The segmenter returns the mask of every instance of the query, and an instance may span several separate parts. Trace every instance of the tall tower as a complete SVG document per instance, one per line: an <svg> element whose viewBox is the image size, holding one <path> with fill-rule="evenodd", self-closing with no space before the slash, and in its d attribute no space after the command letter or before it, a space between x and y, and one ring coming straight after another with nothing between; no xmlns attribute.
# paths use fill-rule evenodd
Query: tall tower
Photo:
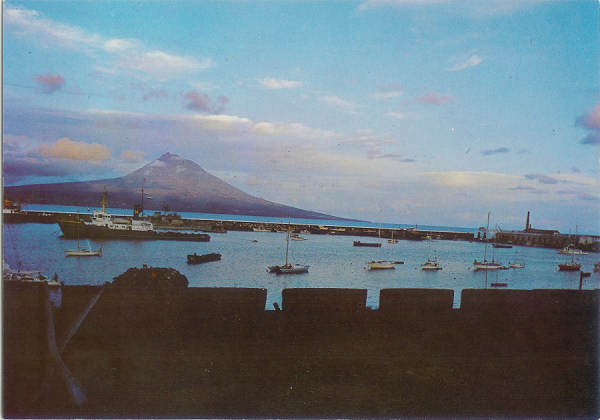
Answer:
<svg viewBox="0 0 600 420"><path fill-rule="evenodd" d="M529 224L530 218L530 211L527 212L526 222L525 231L528 231L530 228L530 222Z"/></svg>

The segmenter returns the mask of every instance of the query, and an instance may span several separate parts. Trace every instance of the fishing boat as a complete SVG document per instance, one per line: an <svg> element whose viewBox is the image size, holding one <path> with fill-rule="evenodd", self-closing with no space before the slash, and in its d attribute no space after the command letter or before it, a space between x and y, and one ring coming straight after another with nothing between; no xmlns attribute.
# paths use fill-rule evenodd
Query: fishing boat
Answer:
<svg viewBox="0 0 600 420"><path fill-rule="evenodd" d="M195 254L188 254L187 257L187 263L190 264L199 264L208 262L213 261L217 261L221 260L221 254L216 253L212 253L200 255Z"/></svg>
<svg viewBox="0 0 600 420"><path fill-rule="evenodd" d="M307 273L310 265L292 264L288 262L289 247L290 235L290 229L288 225L288 230L286 238L286 245L285 264L280 266L280 265L267 266L267 272L271 273L280 274L298 274Z"/></svg>
<svg viewBox="0 0 600 420"><path fill-rule="evenodd" d="M157 232L150 221L142 220L143 210L143 201L144 193L142 187L142 199L141 204L134 205L133 218L116 217L106 212L106 202L107 193L105 189L101 203L103 210L94 210L91 221L71 220L63 220L58 222L60 228L64 237L68 238L117 239L150 240L168 240L191 241L200 241L205 242L210 240L210 235L202 233L191 233L167 231Z"/></svg>
<svg viewBox="0 0 600 420"><path fill-rule="evenodd" d="M301 236L298 234L291 234L290 238L291 240L300 241L304 241L308 239Z"/></svg>
<svg viewBox="0 0 600 420"><path fill-rule="evenodd" d="M421 269L425 271L437 271L442 270L442 269L436 256L433 259L429 259L424 263L421 265Z"/></svg>
<svg viewBox="0 0 600 420"><path fill-rule="evenodd" d="M473 263L475 271L482 270L495 270L508 269L501 264L494 261L494 256L492 253L492 261L487 261L487 252L488 242L486 242L484 250L484 256L483 261L479 261L475 259ZM488 218L487 223L486 234L489 230L489 224L490 212L488 212Z"/></svg>

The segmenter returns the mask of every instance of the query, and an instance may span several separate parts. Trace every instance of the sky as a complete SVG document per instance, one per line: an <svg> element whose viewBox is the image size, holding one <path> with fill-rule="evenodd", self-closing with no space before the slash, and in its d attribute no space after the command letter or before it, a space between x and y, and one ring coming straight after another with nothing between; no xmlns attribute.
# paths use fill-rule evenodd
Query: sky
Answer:
<svg viewBox="0 0 600 420"><path fill-rule="evenodd" d="M600 148L599 43L599 13L597 0L472 0L192 1L7 1L3 3L2 161L4 186L120 177L170 152L194 161L207 171L250 194L284 204L339 216L380 222L475 227L484 225L491 210L491 226L522 230L529 210L533 227L592 233L600 232L599 152Z"/></svg>

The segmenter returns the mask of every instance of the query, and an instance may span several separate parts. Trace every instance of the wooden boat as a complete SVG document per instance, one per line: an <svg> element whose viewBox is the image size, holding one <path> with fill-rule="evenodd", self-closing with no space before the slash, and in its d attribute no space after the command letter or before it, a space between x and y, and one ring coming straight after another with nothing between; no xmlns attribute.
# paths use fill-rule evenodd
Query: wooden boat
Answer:
<svg viewBox="0 0 600 420"><path fill-rule="evenodd" d="M492 287L507 287L508 285L507 283L503 282L494 282L489 285Z"/></svg>
<svg viewBox="0 0 600 420"><path fill-rule="evenodd" d="M221 254L216 253L212 253L200 255L195 254L191 254L187 255L187 263L190 264L197 264L204 263L212 261L217 261L221 260Z"/></svg>
<svg viewBox="0 0 600 420"><path fill-rule="evenodd" d="M559 271L579 271L581 267L581 264L575 262L574 259L574 255L576 254L571 253L571 260L569 263L568 261L562 264L558 264L558 267Z"/></svg>
<svg viewBox="0 0 600 420"><path fill-rule="evenodd" d="M353 241L353 246L372 247L381 247L381 243L378 242L374 243L369 242Z"/></svg>

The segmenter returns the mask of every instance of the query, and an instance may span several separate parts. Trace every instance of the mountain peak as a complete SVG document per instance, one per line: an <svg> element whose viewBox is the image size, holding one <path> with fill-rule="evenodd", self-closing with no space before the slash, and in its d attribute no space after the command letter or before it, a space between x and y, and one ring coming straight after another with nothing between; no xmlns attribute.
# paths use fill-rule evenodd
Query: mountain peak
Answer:
<svg viewBox="0 0 600 420"><path fill-rule="evenodd" d="M163 161L176 160L184 160L179 155L170 153L169 151L158 158L157 160Z"/></svg>

